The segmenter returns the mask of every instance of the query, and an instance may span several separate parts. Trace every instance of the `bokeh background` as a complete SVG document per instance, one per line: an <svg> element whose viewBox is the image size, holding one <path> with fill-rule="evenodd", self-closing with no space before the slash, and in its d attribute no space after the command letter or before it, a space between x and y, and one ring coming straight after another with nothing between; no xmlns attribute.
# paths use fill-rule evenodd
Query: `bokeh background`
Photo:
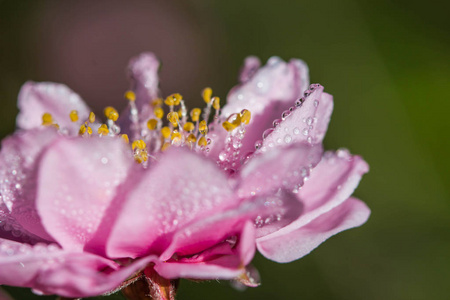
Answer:
<svg viewBox="0 0 450 300"><path fill-rule="evenodd" d="M335 98L335 109L325 143L327 149L346 147L362 156L370 163L371 171L363 179L355 195L366 201L373 211L367 225L335 236L303 259L289 264L276 264L257 256L254 263L262 275L262 286L242 292L234 290L227 282L196 283L183 281L177 299L448 299L450 276L450 150L449 93L450 73L450 20L445 1L372 0L318 0L314 1L248 0L108 1L0 1L0 138L14 132L17 94L25 80L64 82L78 93L98 112L107 104L113 104L119 108L125 106L122 96L127 87L124 69L130 57L147 50L155 52L162 59L161 86L164 93L180 92L190 101L199 101L201 88L211 86L222 98L237 81L237 72L246 55L257 55L264 61L272 55L301 58L309 64L311 81L321 83ZM26 289L6 288L15 299L51 299L55 297L36 297Z"/></svg>

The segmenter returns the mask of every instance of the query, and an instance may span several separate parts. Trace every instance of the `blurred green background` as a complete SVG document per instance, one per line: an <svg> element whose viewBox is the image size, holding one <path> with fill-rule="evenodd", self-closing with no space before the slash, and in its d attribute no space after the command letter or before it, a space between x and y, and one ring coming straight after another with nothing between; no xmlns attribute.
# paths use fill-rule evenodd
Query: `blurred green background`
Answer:
<svg viewBox="0 0 450 300"><path fill-rule="evenodd" d="M335 109L325 143L327 149L345 147L362 156L370 163L371 171L363 179L355 195L367 202L373 214L365 226L336 235L303 259L289 264L276 264L257 256L254 262L261 274L262 286L242 292L236 291L226 282L193 283L183 280L177 299L448 299L450 276L450 185L449 131L450 27L449 8L444 1L371 0L267 1L210 1L204 0L174 1L0 1L0 134L2 138L14 131L17 93L26 80L65 82L98 111L107 103L124 106L120 97L128 85L123 71L129 58L144 50L154 51L163 61L161 85L165 95L172 92L181 92L186 98L198 101L200 89L210 85L222 98L236 82L237 73L244 57L257 54L263 61L273 55L301 58L309 64L311 81L321 83L335 98ZM29 290L6 288L17 299L35 299Z"/></svg>

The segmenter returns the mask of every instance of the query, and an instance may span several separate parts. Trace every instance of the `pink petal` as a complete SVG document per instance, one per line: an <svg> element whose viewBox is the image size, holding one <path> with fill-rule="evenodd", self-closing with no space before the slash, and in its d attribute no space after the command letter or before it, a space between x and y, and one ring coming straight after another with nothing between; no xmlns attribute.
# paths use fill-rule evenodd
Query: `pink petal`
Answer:
<svg viewBox="0 0 450 300"><path fill-rule="evenodd" d="M300 190L297 196L303 207L302 213L297 219L287 226L269 235L260 238L260 240L272 239L273 237L284 235L303 226L323 214L331 210L349 198L359 183L361 178L368 170L368 165L361 157L357 156L353 157L345 150L338 150L336 153L326 152L321 161L313 170L309 179Z"/></svg>
<svg viewBox="0 0 450 300"><path fill-rule="evenodd" d="M354 198L348 200L312 221L306 225L284 235L280 235L270 239L257 240L257 247L261 254L270 259L281 263L290 262L305 256L327 239L332 236L342 231L359 226L366 222L370 214L370 209L361 201Z"/></svg>
<svg viewBox="0 0 450 300"><path fill-rule="evenodd" d="M90 110L78 94L74 93L70 88L62 84L46 82L37 83L29 81L23 85L19 93L18 104L20 112L17 118L17 127L24 129L30 129L42 126L42 117L44 113L49 113L52 115L54 122L58 124L62 130L67 130L69 134L77 134L81 124L88 119ZM72 110L78 110L79 119L76 123L72 122L69 116Z"/></svg>
<svg viewBox="0 0 450 300"><path fill-rule="evenodd" d="M158 84L159 86L158 72L160 64L158 60L154 54L150 52L145 52L131 59L128 65L128 73L130 80L131 85L131 89L136 93L136 103L139 109L145 104L149 104L151 100L152 100L158 97Z"/></svg>
<svg viewBox="0 0 450 300"><path fill-rule="evenodd" d="M305 97L296 102L296 106L292 107L292 111L286 111L284 120L280 115L279 124L273 129L268 129L272 132L269 134L266 133L260 151L264 151L265 148L288 145L293 143L306 142L313 144L317 143L321 143L325 135L333 108L333 103L332 96L323 92L323 86L317 85L311 85L309 90L305 93Z"/></svg>
<svg viewBox="0 0 450 300"><path fill-rule="evenodd" d="M240 71L239 78L240 83L244 83L250 80L258 70L260 68L261 64L261 63L258 57L252 56L248 56L250 57L245 58L244 63Z"/></svg>
<svg viewBox="0 0 450 300"><path fill-rule="evenodd" d="M43 154L39 172L39 181L37 197L37 208L43 224L46 229L59 243L66 250L81 251L86 243L90 241L96 233L97 229L100 224L117 193L117 189L127 177L130 168L134 163L131 155L131 151L120 138L102 137L103 138L94 137L88 139L80 138L62 139L55 143Z"/></svg>
<svg viewBox="0 0 450 300"><path fill-rule="evenodd" d="M41 220L35 208L38 163L42 153L51 142L59 138L55 128L42 128L44 127L25 131L20 131L14 135L3 140L0 155L0 221L4 221L3 230L0 236L18 239L23 239L29 242L38 241L43 239L52 241L52 239L41 224ZM7 233L10 232L14 237Z"/></svg>
<svg viewBox="0 0 450 300"><path fill-rule="evenodd" d="M197 254L174 261L160 262L155 265L155 270L162 276L168 278L185 278L208 279L231 279L241 274L244 266L248 264L253 257L255 252L254 235L254 227L250 222L246 222L242 228L242 232L237 238L237 245L233 248L233 242L226 242L218 243L214 246ZM196 239L201 242L202 240L200 235L202 231L198 231L192 235L197 235L191 243L194 244ZM213 230L219 230L223 232L230 228L221 228L213 225L209 232ZM203 227L203 231L208 234L207 228ZM227 224L222 224L223 227ZM220 237L220 232L217 233Z"/></svg>
<svg viewBox="0 0 450 300"><path fill-rule="evenodd" d="M131 138L136 139L140 138L140 134L147 134L147 128L146 123L153 114L153 109L151 105L151 101L157 98L159 91L158 87L159 83L158 72L160 64L158 60L154 54L149 52L144 52L130 60L127 70L130 81L130 89L134 91L136 95L136 99L135 104L138 111L137 115L132 115L130 105L121 113L117 124L121 127L121 132L128 134Z"/></svg>
<svg viewBox="0 0 450 300"><path fill-rule="evenodd" d="M154 165L144 172L140 180L129 194L127 200L122 209L117 221L113 226L111 236L108 242L107 249L108 257L135 257L142 256L153 250L153 253L162 252L169 245L172 234L189 223L198 221L210 215L236 205L237 201L228 185L226 176L218 169L214 163L199 155L183 149L169 149Z"/></svg>
<svg viewBox="0 0 450 300"><path fill-rule="evenodd" d="M228 95L227 99L227 103L222 109L221 116L225 118L234 113L238 113L243 109L248 109L252 114L252 118L249 125L246 128L246 132L242 144L241 153L244 154L255 151L254 145L256 141L260 139L264 130L271 127L274 120L280 117L283 111L293 105L295 100L301 96L303 92L307 89L309 84L308 69L307 65L301 60L294 59L287 63L277 57L273 57L268 60L266 65L255 72L248 70L254 68L257 64L253 58L246 60L246 65L243 73L255 73L247 81L233 88ZM215 130L223 130L221 127ZM242 77L248 77L251 75L246 75Z"/></svg>
<svg viewBox="0 0 450 300"><path fill-rule="evenodd" d="M322 152L321 145L296 144L286 148L276 148L251 158L242 168L240 175L241 181L238 191L239 197L246 197L268 193L276 191L280 188L292 190L297 190L303 183L305 178L309 173L309 169L315 166L320 160Z"/></svg>
<svg viewBox="0 0 450 300"><path fill-rule="evenodd" d="M109 291L115 288L124 280L146 265L151 258L140 261L118 270L118 265L112 261L92 254L67 252L54 245L37 244L33 246L0 239L0 284L33 288L36 292L47 294L56 294L67 297L85 297L98 295Z"/></svg>

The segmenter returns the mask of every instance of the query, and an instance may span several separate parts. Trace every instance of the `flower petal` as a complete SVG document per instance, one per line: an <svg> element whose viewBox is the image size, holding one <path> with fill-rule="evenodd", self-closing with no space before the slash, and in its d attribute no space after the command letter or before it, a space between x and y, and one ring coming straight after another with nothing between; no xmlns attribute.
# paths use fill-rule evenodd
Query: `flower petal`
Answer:
<svg viewBox="0 0 450 300"><path fill-rule="evenodd" d="M109 291L115 288L124 280L146 265L150 259L138 261L129 266L119 269L117 264L105 258L91 254L67 252L54 245L37 244L33 246L0 239L0 284L33 288L36 292L47 294L56 294L67 297L85 297L98 295Z"/></svg>
<svg viewBox="0 0 450 300"><path fill-rule="evenodd" d="M36 203L39 214L46 229L59 243L66 250L81 251L86 243L90 241L95 234L100 223L116 195L118 186L123 183L127 176L130 168L134 163L130 151L126 145L120 138L102 137L103 138L94 137L89 139L80 138L62 139L53 144L43 155L39 172L39 183Z"/></svg>
<svg viewBox="0 0 450 300"><path fill-rule="evenodd" d="M79 95L74 92L69 88L66 85L48 82L42 82L38 83L29 81L23 85L20 91L18 99L18 104L20 111L17 120L17 127L24 129L30 129L42 126L42 117L44 113L50 113L55 123L59 124L60 128L68 131L68 133L73 135L78 133L80 125L89 118L89 109ZM78 122L72 122L70 118L70 111L77 110L79 118Z"/></svg>
<svg viewBox="0 0 450 300"><path fill-rule="evenodd" d="M357 156L353 157L347 150L339 150L335 153L331 152L326 152L321 161L313 170L309 179L300 190L297 196L303 207L303 212L295 221L277 231L263 237L258 240L268 240L288 233L307 224L323 214L331 210L349 198L357 186L363 174L368 171L368 165L361 157Z"/></svg>
<svg viewBox="0 0 450 300"><path fill-rule="evenodd" d="M27 131L20 131L14 135L3 140L0 155L0 223L4 223L3 230L0 234L1 237L11 237L10 235L6 235L9 231L16 239L24 239L29 242L44 240L53 240L41 224L41 220L36 210L35 205L38 163L42 153L51 142L58 138L57 131L53 128L38 128Z"/></svg>
<svg viewBox="0 0 450 300"><path fill-rule="evenodd" d="M156 263L155 270L164 277L169 278L185 278L208 279L231 279L239 275L243 272L243 267L249 263L253 257L255 252L254 235L254 226L248 221L244 223L241 222L242 231L237 238L237 244L234 248L233 242L229 242L225 241L221 243L214 242L216 245L206 250L192 256L175 261L162 262ZM197 232L193 233L194 240L190 242L193 246L195 239L202 243L206 240L200 236L202 232L209 231L204 227L197 227ZM226 224L221 223L222 226L216 226L208 230L220 230L219 235L224 232L233 233ZM210 238L216 238L212 234ZM234 230L237 230L236 225Z"/></svg>
<svg viewBox="0 0 450 300"><path fill-rule="evenodd" d="M366 222L370 214L370 209L361 201L354 198L350 198L342 204L323 214L306 225L284 235L277 236L271 239L257 240L257 247L261 254L270 259L281 263L290 262L300 258L308 254L328 238L342 231L359 226Z"/></svg>
<svg viewBox="0 0 450 300"><path fill-rule="evenodd" d="M158 72L160 64L158 60L154 54L150 52L144 52L137 56L132 58L128 65L127 70L130 82L130 89L134 91L136 95L136 99L134 103L137 109L136 113L132 112L130 105L120 114L120 117L117 123L121 128L121 132L127 134L134 139L139 139L140 135L144 135L148 133L146 122L152 117L153 109L151 105L151 101L158 97L159 89L158 90L159 81Z"/></svg>
<svg viewBox="0 0 450 300"><path fill-rule="evenodd" d="M236 205L238 200L234 196L231 189L227 184L227 178L216 166L213 162L206 160L201 156L183 149L169 149L150 169L146 170L134 189L129 193L127 201L122 209L117 221L114 225L107 246L107 252L109 257L136 257L146 255L151 249L153 253L162 253L169 246L172 234L189 223L197 221L210 215Z"/></svg>
<svg viewBox="0 0 450 300"><path fill-rule="evenodd" d="M136 93L136 104L140 110L143 106L150 103L150 101L158 97L158 88L159 82L158 75L158 71L160 64L158 60L154 54L150 52L145 52L131 59L128 65L128 74L130 79L131 89Z"/></svg>
<svg viewBox="0 0 450 300"><path fill-rule="evenodd" d="M313 84L305 93L305 97L298 101L295 107L292 107L292 111L285 111L285 119L278 120L279 124L274 129L267 129L272 132L264 137L261 149L259 151L277 146L285 146L293 143L306 142L313 144L321 143L325 135L333 108L333 99L331 95L323 92L323 87L317 84Z"/></svg>
<svg viewBox="0 0 450 300"><path fill-rule="evenodd" d="M252 113L252 118L249 125L246 126L246 132L242 144L241 153L244 154L255 151L254 145L256 141L260 139L264 130L271 127L274 120L280 117L283 111L289 108L297 98L301 97L302 93L307 89L309 84L308 67L302 60L294 59L287 63L276 57L270 58L265 66L256 71L248 71L258 65L251 59L246 60L243 73L241 74L250 73L254 75L245 75L244 77L251 77L247 81L233 88L228 95L227 100L227 104L223 107L221 113L223 119L234 113L238 113L243 109L247 109ZM221 127L215 130L223 130Z"/></svg>
<svg viewBox="0 0 450 300"><path fill-rule="evenodd" d="M311 145L302 143L283 148L275 148L267 152L253 157L243 166L240 174L241 180L238 190L239 197L246 197L263 194L276 191L280 188L291 190L296 190L303 185L304 178L308 176L310 168L314 167L320 160L322 153L322 149L321 145Z"/></svg>

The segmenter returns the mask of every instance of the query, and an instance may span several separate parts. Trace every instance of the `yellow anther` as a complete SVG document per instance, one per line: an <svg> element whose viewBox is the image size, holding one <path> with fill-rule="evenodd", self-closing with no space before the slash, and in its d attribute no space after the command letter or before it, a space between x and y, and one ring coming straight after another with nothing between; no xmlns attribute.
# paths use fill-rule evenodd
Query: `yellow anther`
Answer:
<svg viewBox="0 0 450 300"><path fill-rule="evenodd" d="M127 134L122 134L121 137L125 142L125 143L129 144L129 138Z"/></svg>
<svg viewBox="0 0 450 300"><path fill-rule="evenodd" d="M162 145L161 150L163 152L169 148L171 144L168 142L166 142Z"/></svg>
<svg viewBox="0 0 450 300"><path fill-rule="evenodd" d="M155 107L154 114L157 117L155 118L162 119L164 115L164 111L161 107L157 107L156 109Z"/></svg>
<svg viewBox="0 0 450 300"><path fill-rule="evenodd" d="M81 124L79 131L79 135L81 135L85 134L87 130L87 126L83 124L82 126Z"/></svg>
<svg viewBox="0 0 450 300"><path fill-rule="evenodd" d="M195 135L191 133L190 135L189 133L189 135L186 140L187 140L188 143L194 143L198 140L197 139Z"/></svg>
<svg viewBox="0 0 450 300"><path fill-rule="evenodd" d="M136 148L140 150L144 150L146 147L146 143L141 139L139 140L137 140L133 141L132 145L132 149L135 150Z"/></svg>
<svg viewBox="0 0 450 300"><path fill-rule="evenodd" d="M183 116L182 108L181 110L180 108L177 112L179 118L180 120Z"/></svg>
<svg viewBox="0 0 450 300"><path fill-rule="evenodd" d="M89 117L89 121L90 123L94 123L95 122L95 118L96 118L94 113L92 112L90 112Z"/></svg>
<svg viewBox="0 0 450 300"><path fill-rule="evenodd" d="M201 112L201 109L199 108L194 108L193 110L192 108L191 115L192 121L197 122L199 120Z"/></svg>
<svg viewBox="0 0 450 300"><path fill-rule="evenodd" d="M191 122L186 122L183 127L184 130L188 132L190 132L195 129L195 127L193 123Z"/></svg>
<svg viewBox="0 0 450 300"><path fill-rule="evenodd" d="M170 128L166 126L161 129L162 136L166 139L170 136L171 132Z"/></svg>
<svg viewBox="0 0 450 300"><path fill-rule="evenodd" d="M115 122L118 119L119 115L116 109L110 106L109 106L104 109L104 113L106 117L107 118Z"/></svg>
<svg viewBox="0 0 450 300"><path fill-rule="evenodd" d="M52 125L53 123L53 119L51 114L49 113L44 113L42 116L42 125L47 126Z"/></svg>
<svg viewBox="0 0 450 300"><path fill-rule="evenodd" d="M98 134L103 135L107 135L109 132L109 130L106 124L102 124L98 129Z"/></svg>
<svg viewBox="0 0 450 300"><path fill-rule="evenodd" d="M69 115L72 122L77 122L79 118L77 110L72 110Z"/></svg>
<svg viewBox="0 0 450 300"><path fill-rule="evenodd" d="M224 128L226 130L230 132L231 131L238 127L241 123L241 115L239 114L233 114L229 116L226 121L223 122L222 125Z"/></svg>
<svg viewBox="0 0 450 300"><path fill-rule="evenodd" d="M161 106L163 104L163 100L160 98L156 98L158 99L154 99L151 103L152 106L154 107Z"/></svg>
<svg viewBox="0 0 450 300"><path fill-rule="evenodd" d="M176 126L178 123L179 118L178 113L174 112L169 112L167 115L167 119L171 124L172 122L172 125Z"/></svg>
<svg viewBox="0 0 450 300"><path fill-rule="evenodd" d="M140 155L143 161L147 161L148 159L148 155L147 151L142 151Z"/></svg>
<svg viewBox="0 0 450 300"><path fill-rule="evenodd" d="M149 130L155 130L158 124L158 121L155 119L150 119L149 121L148 119L147 126Z"/></svg>
<svg viewBox="0 0 450 300"><path fill-rule="evenodd" d="M215 110L219 110L220 108L220 98L218 97L213 97L212 99L213 103L213 107Z"/></svg>
<svg viewBox="0 0 450 300"><path fill-rule="evenodd" d="M227 121L224 121L222 124L223 128L229 132L235 129L237 127L235 126L231 123Z"/></svg>
<svg viewBox="0 0 450 300"><path fill-rule="evenodd" d="M54 123L52 124L51 125L51 126L59 130L60 128L59 124L55 123Z"/></svg>
<svg viewBox="0 0 450 300"><path fill-rule="evenodd" d="M169 95L165 100L164 103L169 106L179 105L181 100L182 100L182 96L179 94L177 93Z"/></svg>
<svg viewBox="0 0 450 300"><path fill-rule="evenodd" d="M134 92L130 90L129 90L125 92L124 97L128 100L134 102L136 100L136 96Z"/></svg>
<svg viewBox="0 0 450 300"><path fill-rule="evenodd" d="M207 103L209 103L211 101L212 93L213 92L211 88L210 87L206 87L208 88L203 89L202 94L203 100Z"/></svg>
<svg viewBox="0 0 450 300"><path fill-rule="evenodd" d="M207 144L207 140L203 135L198 141L198 145L201 146L206 146Z"/></svg>
<svg viewBox="0 0 450 300"><path fill-rule="evenodd" d="M179 130L174 130L171 135L171 139L173 140L178 139L176 140L181 139L181 133L177 131Z"/></svg>
<svg viewBox="0 0 450 300"><path fill-rule="evenodd" d="M249 124L249 123L251 119L251 112L249 110L245 109L243 110L242 110L240 114L241 118L241 122L245 124Z"/></svg>
<svg viewBox="0 0 450 300"><path fill-rule="evenodd" d="M84 124L80 126L79 133L80 135L84 135L86 133L90 135L92 134L92 128L88 126L85 124Z"/></svg>
<svg viewBox="0 0 450 300"><path fill-rule="evenodd" d="M207 124L205 120L202 120L199 124L199 132L204 135L208 132L208 128Z"/></svg>

